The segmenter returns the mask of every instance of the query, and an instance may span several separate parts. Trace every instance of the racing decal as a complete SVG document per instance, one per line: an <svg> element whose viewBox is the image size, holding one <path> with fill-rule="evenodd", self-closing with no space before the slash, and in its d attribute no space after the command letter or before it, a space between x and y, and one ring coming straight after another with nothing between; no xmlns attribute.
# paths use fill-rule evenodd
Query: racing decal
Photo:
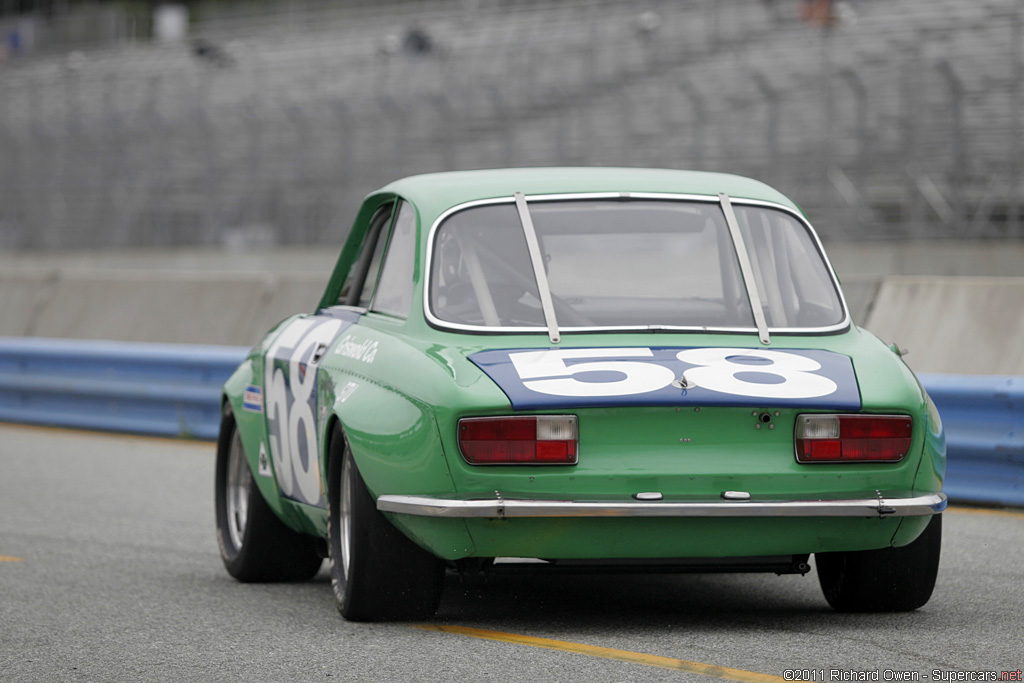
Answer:
<svg viewBox="0 0 1024 683"><path fill-rule="evenodd" d="M378 342L374 340L367 340L360 342L355 340L353 334L348 334L339 342L334 353L348 358L361 361L371 365L374 362L378 347Z"/></svg>
<svg viewBox="0 0 1024 683"><path fill-rule="evenodd" d="M261 441L259 446L258 465L258 475L268 477L272 476L272 473L268 456L267 455L264 443Z"/></svg>
<svg viewBox="0 0 1024 683"><path fill-rule="evenodd" d="M343 403L349 399L358 387L359 383L352 381L348 381L342 389L338 393L336 399L339 403Z"/></svg>
<svg viewBox="0 0 1024 683"><path fill-rule="evenodd" d="M851 361L847 356L822 350L719 348L639 348L568 348L533 350L501 350L478 352L468 357L506 393L515 410L558 408L574 406L683 405L746 407L782 406L803 407L832 410L859 410L861 406L859 389Z"/></svg>
<svg viewBox="0 0 1024 683"><path fill-rule="evenodd" d="M352 323L334 318L307 317L294 320L277 337L267 351L265 359L265 405L269 451L282 495L300 502L321 507L326 506L321 489L318 457L317 364L327 348Z"/></svg>
<svg viewBox="0 0 1024 683"><path fill-rule="evenodd" d="M260 387L253 385L246 385L243 396L243 409L250 412L259 413L263 413L264 408L262 390Z"/></svg>

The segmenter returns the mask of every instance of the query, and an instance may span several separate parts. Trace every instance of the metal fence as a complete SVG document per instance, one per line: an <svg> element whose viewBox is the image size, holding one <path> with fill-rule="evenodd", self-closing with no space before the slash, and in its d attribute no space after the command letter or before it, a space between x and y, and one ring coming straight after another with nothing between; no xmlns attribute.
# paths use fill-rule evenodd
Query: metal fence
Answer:
<svg viewBox="0 0 1024 683"><path fill-rule="evenodd" d="M836 2L710 0L461 2L434 0L397 5L392 13L308 1L280 15L208 16L195 25L191 43L172 46L140 43L0 63L0 246L27 248L243 243L337 243L342 239L361 197L384 182L416 172L501 166L574 165L660 166L730 171L762 178L800 202L825 237L1024 237L1021 218L1024 61L1024 0L927 0Z"/></svg>

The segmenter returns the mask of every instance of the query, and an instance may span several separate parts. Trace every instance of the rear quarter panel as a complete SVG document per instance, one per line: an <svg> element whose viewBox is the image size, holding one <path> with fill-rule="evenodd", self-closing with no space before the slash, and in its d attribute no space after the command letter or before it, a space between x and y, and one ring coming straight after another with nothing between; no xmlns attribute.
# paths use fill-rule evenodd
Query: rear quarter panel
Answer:
<svg viewBox="0 0 1024 683"><path fill-rule="evenodd" d="M484 378L477 377L469 386L459 386L447 358L449 350L434 344L411 338L402 332L402 322L382 315L369 314L342 336L321 363L321 374L325 378L321 405L328 405L341 424L358 468L372 495L405 494L450 495L456 491L437 421L437 415L466 400L466 396L482 390L490 401L500 400L500 390ZM408 518L396 520L396 524L415 541L446 557L472 555L473 545L462 521L429 531L430 542L424 541L423 520ZM329 472L327 441L324 437L323 472ZM325 438L332 427L325 424Z"/></svg>

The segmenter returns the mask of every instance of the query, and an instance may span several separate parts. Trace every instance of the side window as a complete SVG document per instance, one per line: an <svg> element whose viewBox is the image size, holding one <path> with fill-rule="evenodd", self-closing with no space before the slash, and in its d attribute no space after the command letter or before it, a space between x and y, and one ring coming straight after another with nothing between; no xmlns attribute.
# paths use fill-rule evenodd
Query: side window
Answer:
<svg viewBox="0 0 1024 683"><path fill-rule="evenodd" d="M378 209L371 219L359 258L353 265L347 276L337 301L337 305L353 305L366 306L371 296L387 236L387 227L392 215L393 205L389 204Z"/></svg>
<svg viewBox="0 0 1024 683"><path fill-rule="evenodd" d="M359 296L357 305L363 308L367 307L372 299L383 256L387 241L387 224L385 223L379 230L368 266L361 291Z"/></svg>
<svg viewBox="0 0 1024 683"><path fill-rule="evenodd" d="M389 244L373 302L373 310L407 318L411 307L413 288L413 275L416 239L416 212L410 204L402 202L395 219Z"/></svg>

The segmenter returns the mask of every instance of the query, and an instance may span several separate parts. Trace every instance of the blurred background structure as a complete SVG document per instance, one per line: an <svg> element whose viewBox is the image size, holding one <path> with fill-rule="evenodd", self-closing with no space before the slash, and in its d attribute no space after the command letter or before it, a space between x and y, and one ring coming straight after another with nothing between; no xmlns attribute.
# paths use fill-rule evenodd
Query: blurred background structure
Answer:
<svg viewBox="0 0 1024 683"><path fill-rule="evenodd" d="M1021 505L1024 480L1021 401L1024 364L1024 0L0 0L0 371L0 411L7 420L188 435L216 433L220 384L251 343L283 317L314 308L363 195L398 177L429 171L514 166L589 165L659 166L740 173L767 181L801 204L827 245L855 322L904 351L931 392L947 426L950 461L947 491L956 499ZM206 429L191 420L207 415Z"/></svg>
<svg viewBox="0 0 1024 683"><path fill-rule="evenodd" d="M455 0L191 2L187 5L0 0L0 247L23 249L204 245L304 245L341 242L363 194L395 178L421 172L506 166L569 165L661 166L740 173L763 179L798 201L825 239L1024 238L1024 91L1024 0L637 0Z"/></svg>

